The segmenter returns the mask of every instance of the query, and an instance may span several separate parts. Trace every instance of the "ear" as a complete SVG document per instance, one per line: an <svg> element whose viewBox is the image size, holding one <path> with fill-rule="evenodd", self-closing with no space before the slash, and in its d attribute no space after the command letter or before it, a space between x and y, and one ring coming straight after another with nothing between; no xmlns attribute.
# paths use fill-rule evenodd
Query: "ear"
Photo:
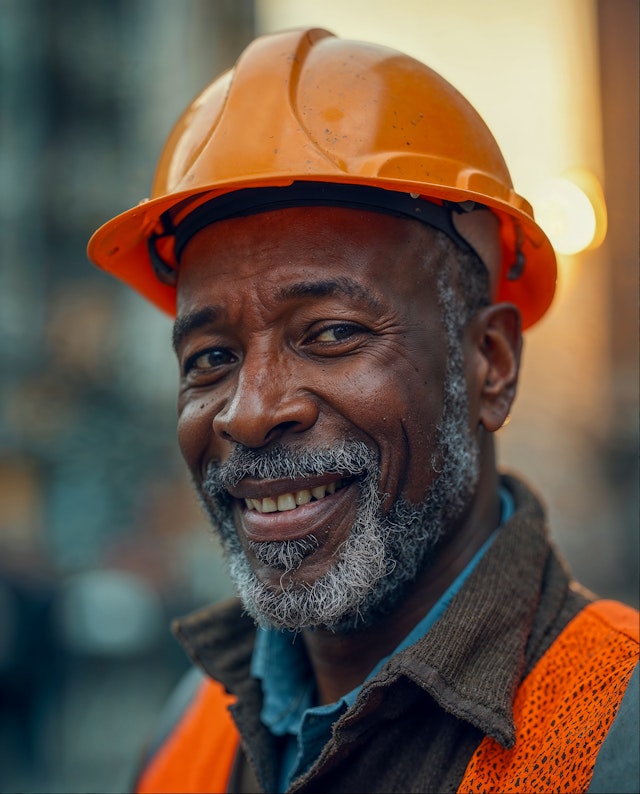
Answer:
<svg viewBox="0 0 640 794"><path fill-rule="evenodd" d="M478 404L478 422L487 432L495 432L503 425L508 416L516 393L522 345L521 322L520 313L514 305L507 303L492 304L478 312L471 322L469 327L473 349L473 375Z"/></svg>

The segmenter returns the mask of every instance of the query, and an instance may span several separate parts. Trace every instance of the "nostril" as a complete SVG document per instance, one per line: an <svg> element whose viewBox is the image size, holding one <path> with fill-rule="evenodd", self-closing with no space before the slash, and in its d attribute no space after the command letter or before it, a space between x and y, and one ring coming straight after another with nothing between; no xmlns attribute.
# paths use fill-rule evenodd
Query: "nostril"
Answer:
<svg viewBox="0 0 640 794"><path fill-rule="evenodd" d="M318 407L315 400L307 394L288 397L280 394L277 387L271 383L267 385L262 380L260 388L248 388L245 381L242 389L237 389L233 399L224 406L213 418L213 431L219 438L246 446L256 448L273 441L288 433L300 433L314 425L318 417Z"/></svg>
<svg viewBox="0 0 640 794"><path fill-rule="evenodd" d="M265 439L268 442L274 440L274 438L282 435L289 431L295 432L299 424L297 421L286 421L278 424L269 430Z"/></svg>

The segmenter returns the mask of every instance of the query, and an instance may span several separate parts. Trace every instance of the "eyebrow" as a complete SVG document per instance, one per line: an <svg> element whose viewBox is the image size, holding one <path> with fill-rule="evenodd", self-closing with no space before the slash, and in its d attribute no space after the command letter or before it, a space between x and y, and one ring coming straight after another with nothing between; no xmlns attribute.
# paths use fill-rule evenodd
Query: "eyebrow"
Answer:
<svg viewBox="0 0 640 794"><path fill-rule="evenodd" d="M339 277L334 279L300 282L280 288L276 294L278 301L284 301L295 298L314 297L319 298L338 294L347 296L365 303L375 314L381 314L383 310L382 304L365 288L358 282L348 277ZM223 310L220 306L210 305L177 318L173 326L172 337L173 348L176 353L184 338L194 331L213 323L219 318Z"/></svg>
<svg viewBox="0 0 640 794"><path fill-rule="evenodd" d="M221 308L216 306L207 306L198 310L177 318L173 326L172 339L173 349L177 353L179 347L185 337L192 332L214 322L221 314Z"/></svg>
<svg viewBox="0 0 640 794"><path fill-rule="evenodd" d="M345 276L332 279L296 283L281 288L277 294L278 299L283 300L304 297L324 297L339 294L364 302L371 310L377 313L382 313L382 305L369 290L356 280Z"/></svg>

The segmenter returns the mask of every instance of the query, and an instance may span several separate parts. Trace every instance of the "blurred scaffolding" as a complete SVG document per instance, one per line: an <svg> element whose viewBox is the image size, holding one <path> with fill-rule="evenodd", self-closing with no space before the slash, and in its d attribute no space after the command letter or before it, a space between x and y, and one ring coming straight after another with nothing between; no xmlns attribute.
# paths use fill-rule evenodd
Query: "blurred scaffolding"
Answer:
<svg viewBox="0 0 640 794"><path fill-rule="evenodd" d="M167 694L188 663L167 629L171 617L231 592L223 565L180 461L175 440L175 364L170 348L170 323L140 299L87 264L84 252L88 236L98 225L146 196L161 145L179 113L216 73L229 66L255 33L301 22L294 13L343 35L358 36L347 24L345 3L232 0L0 0L0 228L3 262L0 275L0 792L127 791L146 737ZM549 500L554 533L583 582L602 593L637 603L638 426L637 421L637 58L637 0L579 0L596 34L596 80L603 113L593 120L602 136L603 171L610 232L604 248L582 258L577 290L565 294L554 317L532 335L531 364L526 364L520 406L502 441L506 462L523 471ZM454 24L477 28L470 3L370 2L367 21L357 25L360 36L402 48L393 25L417 28L429 17L454 31ZM490 0L506 19L483 14L484 30L494 25L503 47L511 25L526 33L526 8L578 8L573 0L538 0L520 4ZM527 73L525 62L503 67ZM417 55L439 69L425 50Z"/></svg>

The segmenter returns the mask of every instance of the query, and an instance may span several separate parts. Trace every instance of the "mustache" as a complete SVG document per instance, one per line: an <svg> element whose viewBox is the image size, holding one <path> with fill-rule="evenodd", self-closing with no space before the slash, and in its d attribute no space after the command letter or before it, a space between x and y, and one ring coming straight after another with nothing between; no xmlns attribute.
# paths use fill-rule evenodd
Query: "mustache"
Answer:
<svg viewBox="0 0 640 794"><path fill-rule="evenodd" d="M266 449L254 449L237 445L224 463L210 462L207 468L203 489L210 496L218 497L245 478L258 479L295 479L330 474L345 477L359 476L377 470L379 465L379 456L362 441L344 441L331 447L325 448L295 450L278 444Z"/></svg>

